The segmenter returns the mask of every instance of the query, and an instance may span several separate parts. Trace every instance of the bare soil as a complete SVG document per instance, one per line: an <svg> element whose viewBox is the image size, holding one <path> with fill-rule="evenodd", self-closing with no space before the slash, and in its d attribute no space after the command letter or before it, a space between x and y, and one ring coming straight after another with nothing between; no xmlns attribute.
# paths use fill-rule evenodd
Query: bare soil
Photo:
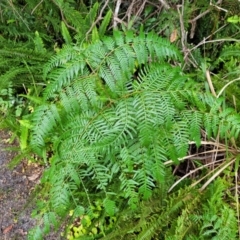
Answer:
<svg viewBox="0 0 240 240"><path fill-rule="evenodd" d="M11 161L15 154L14 152L10 152L5 150L9 145L5 143L9 136L6 132L0 132L0 240L23 240L27 239L27 233L36 223L35 219L31 217L32 208L33 208L32 202L30 197L33 190L36 184L38 184L41 173L43 169L39 165L31 163L28 163L27 160L23 161L11 171L8 166L10 161ZM54 233L44 239L48 240L56 240L60 239L59 234Z"/></svg>

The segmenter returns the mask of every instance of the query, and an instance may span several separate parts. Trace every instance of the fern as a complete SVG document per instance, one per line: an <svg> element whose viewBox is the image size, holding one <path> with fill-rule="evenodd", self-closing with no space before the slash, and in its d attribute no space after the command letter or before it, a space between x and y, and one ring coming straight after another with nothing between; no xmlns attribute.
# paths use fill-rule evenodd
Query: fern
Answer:
<svg viewBox="0 0 240 240"><path fill-rule="evenodd" d="M45 47L44 44L44 43L41 37L40 37L38 32L36 30L35 35L34 41L35 47L35 52L43 53L47 54L45 53L47 52Z"/></svg>
<svg viewBox="0 0 240 240"><path fill-rule="evenodd" d="M2 0L0 4L1 11L0 62L0 110L4 117L1 125L12 129L20 141L21 153L11 162L11 167L22 158L32 159L31 153L38 154L44 161L46 168L41 181L41 189L35 215L40 212L38 219L38 226L29 233L29 239L42 239L50 232L58 229L63 219L66 226L66 237L70 239L181 239L237 239L238 224L235 205L232 200L232 176L229 169L225 168L234 162L234 158L228 163L219 165L217 169L223 166L220 177L205 190L200 192L195 187L190 188L191 178L181 178L181 182L172 194L167 191L178 177L173 174L172 168L181 170L184 165L204 164L204 162L192 160L182 161L189 152L196 148L197 152L205 147L201 146L204 131L206 138L224 140L228 145L229 152L225 156L238 154L238 149L232 151L231 145L237 145L239 141L240 119L237 113L238 105L239 44L233 44L223 47L218 60L211 63L211 67L217 74L211 77L218 96L217 98L206 92L197 75L195 82L182 71L183 57L179 50L167 41L149 30L153 29L165 36L178 45L179 25L179 13L172 8L155 12L155 5L146 1L139 7L125 1L113 18L114 1L77 1L49 0L36 2L32 0L20 1L12 1ZM203 33L210 32L222 38L223 32L205 26L206 18L198 19L203 22L194 30L194 15L209 9L213 18L219 20L225 17L209 8L209 4L203 1L192 3L188 1L180 7L184 14L181 26L188 30L190 21L193 25L190 38L195 34L194 42L202 40ZM190 59L200 65L203 61L201 49L195 46L188 52L194 54L183 60ZM138 29L142 22L141 31L108 31L119 22L123 22L122 29ZM204 44L204 53L216 55L214 39L212 45ZM237 25L229 24L224 30L225 35L236 34ZM203 165L194 180L211 175ZM183 64L190 70L190 60ZM212 179L219 172L212 170ZM52 47L57 53L52 57ZM216 21L214 26L221 25L220 21ZM175 5L178 1L172 1L171 6ZM234 109L227 106L228 101Z"/></svg>
<svg viewBox="0 0 240 240"><path fill-rule="evenodd" d="M32 101L32 95L39 97L39 93L43 88L45 84L42 74L42 66L51 55L51 51L47 52L41 37L37 32L31 43L10 43L6 41L1 41L0 44L1 48L0 53L0 58L1 62L0 67L0 78L1 76L0 90L1 112L4 116L1 121L1 127L9 129L13 132L15 137L19 137L21 150L20 156L26 156L26 152L30 153L27 148L28 144L28 134L29 126L24 126L20 123L26 122L26 118L22 118L22 116L26 115L35 108L36 102Z"/></svg>
<svg viewBox="0 0 240 240"><path fill-rule="evenodd" d="M106 33L107 28L111 20L112 15L112 11L110 9L106 14L103 20L102 21L101 25L99 27L99 33L100 39L102 39Z"/></svg>
<svg viewBox="0 0 240 240"><path fill-rule="evenodd" d="M91 69L94 72L98 73L99 77L103 77L110 90L117 92L117 83L120 78L125 85L133 73L135 68L134 64L140 65L141 64L145 64L149 61L148 56L154 54L158 61L162 61L167 57L176 59L180 59L180 55L173 46L171 46L165 39L159 39L156 35L150 34L145 38L143 34L138 37L134 38L133 33L126 33L126 37L119 32L115 32L114 39L108 38L91 45L92 46L84 50L82 54L80 48L78 57L62 66L63 68L67 68L68 71L64 70L65 76L61 74L61 79L56 81L56 77L53 78L45 93L47 99L53 92L58 90L58 86L60 87L64 86L65 82L72 76L77 75L80 70L83 71L87 67ZM60 59L68 59L72 56L66 53L64 57L62 55ZM120 46L116 46L115 42L121 44ZM137 49L136 47L141 47L141 49ZM143 50L146 53L141 54ZM146 40L148 44L148 47L145 42ZM125 71L126 67L129 71ZM82 60L85 58L85 62Z"/></svg>
<svg viewBox="0 0 240 240"><path fill-rule="evenodd" d="M65 217L73 209L81 207L91 209L93 199L91 194L97 194L104 204L105 214L115 215L121 198L125 200L132 211L136 211L142 202L150 199L154 194L154 189L166 182L165 178L167 169L164 164L167 160L171 159L176 163L188 153L188 141L194 141L200 146L200 128L206 126L208 136L216 136L220 129L229 132L229 137L238 137L240 121L229 108L222 108L222 99L217 99L208 93L201 92L191 79L184 75L180 68L172 65L173 61L181 61L181 56L177 49L165 40L152 33L147 35L141 34L136 36L131 32L122 33L115 30L114 36L105 38L85 47L67 46L45 66L45 75L49 83L43 93L46 104L36 109L29 119L32 125L30 131L31 135L30 148L38 154L46 159L46 152L50 149L53 153L50 170L47 171L42 183L52 185L48 193L48 209L55 209L59 217ZM193 223L187 213L196 209L199 202L198 198L183 211L181 216L173 223L173 232L182 239ZM155 225L139 235L146 239L154 234L158 227L164 223L162 218L157 220ZM185 204L183 199L179 204Z"/></svg>
<svg viewBox="0 0 240 240"><path fill-rule="evenodd" d="M191 189L188 187L183 187L174 194L168 195L166 189L161 192L155 192L155 195L148 201L143 203L135 215L129 212L123 212L121 215L122 219L116 225L114 230L108 235L100 239L117 239L121 237L128 239L137 239L141 240L146 239L171 239L175 240L180 239L217 239L221 238L226 239L237 239L237 226L236 217L230 205L225 203L223 194L226 189L226 185L223 179L218 179L215 183L211 185L209 189L200 195L196 189ZM161 201L160 196L167 201Z"/></svg>
<svg viewBox="0 0 240 240"><path fill-rule="evenodd" d="M71 44L72 43L72 39L68 30L64 22L62 20L61 24L62 34L66 44Z"/></svg>

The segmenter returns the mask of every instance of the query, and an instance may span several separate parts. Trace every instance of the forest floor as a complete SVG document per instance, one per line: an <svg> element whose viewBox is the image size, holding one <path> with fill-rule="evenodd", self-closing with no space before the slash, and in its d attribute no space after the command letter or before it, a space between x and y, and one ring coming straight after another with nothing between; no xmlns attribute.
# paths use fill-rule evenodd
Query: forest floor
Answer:
<svg viewBox="0 0 240 240"><path fill-rule="evenodd" d="M6 143L10 136L5 132L0 132L0 240L23 240L27 239L27 232L36 224L36 220L31 217L31 213L33 208L33 201L31 201L31 193L33 193L34 188L38 183L43 169L39 165L32 163L28 163L26 159L19 164L13 169L11 171L8 166L8 165L15 155L14 151L6 151L10 146ZM44 239L49 240L56 240L60 239L59 234L53 233Z"/></svg>

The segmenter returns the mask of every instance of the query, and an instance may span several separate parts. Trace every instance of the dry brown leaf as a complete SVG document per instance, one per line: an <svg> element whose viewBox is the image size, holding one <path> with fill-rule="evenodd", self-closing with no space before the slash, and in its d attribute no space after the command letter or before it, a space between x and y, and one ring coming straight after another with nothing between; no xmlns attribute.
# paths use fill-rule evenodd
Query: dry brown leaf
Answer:
<svg viewBox="0 0 240 240"><path fill-rule="evenodd" d="M20 235L25 236L23 235L27 235L27 232L24 232L23 229L18 229L17 231Z"/></svg>
<svg viewBox="0 0 240 240"><path fill-rule="evenodd" d="M178 33L177 29L174 29L170 36L170 41L171 43L176 41L178 38Z"/></svg>
<svg viewBox="0 0 240 240"><path fill-rule="evenodd" d="M41 170L36 172L27 178L30 180L31 181L35 181L39 178L40 178L42 171Z"/></svg>
<svg viewBox="0 0 240 240"><path fill-rule="evenodd" d="M2 231L4 235L5 234L6 234L11 231L14 225L11 225L7 227Z"/></svg>

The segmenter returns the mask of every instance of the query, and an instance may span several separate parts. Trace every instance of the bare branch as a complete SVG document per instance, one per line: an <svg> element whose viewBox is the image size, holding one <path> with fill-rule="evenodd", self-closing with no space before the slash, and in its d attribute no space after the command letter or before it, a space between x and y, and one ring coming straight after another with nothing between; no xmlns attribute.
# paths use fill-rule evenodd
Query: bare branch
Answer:
<svg viewBox="0 0 240 240"><path fill-rule="evenodd" d="M40 7L41 3L43 3L44 0L41 0L34 8L31 13L31 16L38 7L39 5Z"/></svg>
<svg viewBox="0 0 240 240"><path fill-rule="evenodd" d="M159 0L159 1L164 7L164 8L168 10L169 8L170 10L170 7L168 3L164 0Z"/></svg>
<svg viewBox="0 0 240 240"><path fill-rule="evenodd" d="M189 23L193 24L192 25L190 36L191 40L194 37L196 25L196 21L201 18L207 14L211 11L211 8L207 10L195 17L194 19L190 20L189 19ZM217 5L219 5L222 3L222 0L219 0L216 4L216 5L212 4L211 0L210 2L210 6L213 6L218 9L223 11L227 12L227 10L222 8Z"/></svg>
<svg viewBox="0 0 240 240"><path fill-rule="evenodd" d="M118 17L118 15L122 1L123 0L117 0L117 1L114 13L114 17L113 20L114 18L113 27L116 28L117 27L117 23L116 19L120 19Z"/></svg>
<svg viewBox="0 0 240 240"><path fill-rule="evenodd" d="M185 58L184 56L184 60L188 54L188 50L186 46L187 38L187 33L184 27L184 22L183 18L184 14L184 0L182 1L182 5L177 5L177 8L179 16L181 32L181 40L182 50L184 54ZM181 8L181 12L180 10Z"/></svg>

